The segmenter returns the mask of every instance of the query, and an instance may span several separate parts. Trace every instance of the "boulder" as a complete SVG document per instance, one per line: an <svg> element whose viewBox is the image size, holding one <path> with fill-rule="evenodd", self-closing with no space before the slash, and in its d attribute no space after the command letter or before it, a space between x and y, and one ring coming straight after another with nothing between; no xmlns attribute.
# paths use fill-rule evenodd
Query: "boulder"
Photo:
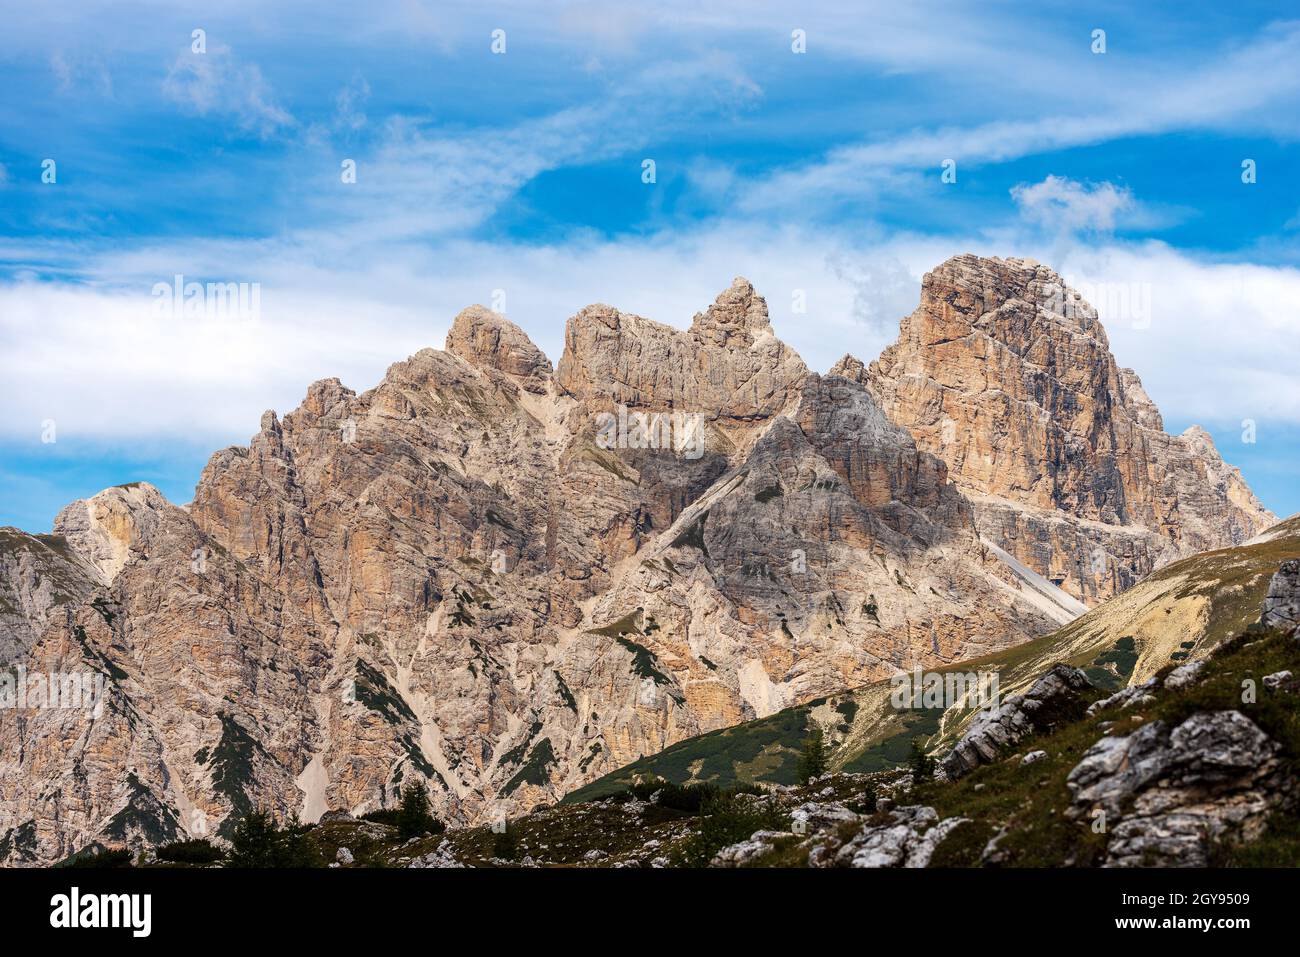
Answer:
<svg viewBox="0 0 1300 957"><path fill-rule="evenodd" d="M834 855L833 863L841 867L868 868L897 867L918 868L927 866L935 850L951 831L968 819L956 817L938 821L934 808L922 806L905 806L890 812L892 823L881 825L868 825L841 846Z"/></svg>
<svg viewBox="0 0 1300 957"><path fill-rule="evenodd" d="M1254 836L1270 812L1282 802L1277 744L1239 711L1198 712L1171 730L1164 721L1153 721L1126 736L1100 738L1086 753L1066 779L1073 801L1067 815L1076 819L1102 819L1109 835L1106 860L1107 866L1207 866L1214 843L1225 838Z"/></svg>
<svg viewBox="0 0 1300 957"><path fill-rule="evenodd" d="M1185 663L1173 669L1166 677L1164 683L1164 688L1168 690L1181 690L1194 682L1205 665L1205 660L1198 660Z"/></svg>
<svg viewBox="0 0 1300 957"><path fill-rule="evenodd" d="M936 775L945 780L955 780L981 765L990 763L1000 757L1008 747L1033 733L1051 726L1060 715L1067 714L1082 701L1082 693L1092 687L1082 670L1058 663L1034 682L1024 694L1011 697L996 708L976 714L963 737L939 765Z"/></svg>
<svg viewBox="0 0 1300 957"><path fill-rule="evenodd" d="M445 839L436 850L413 860L408 864L408 868L424 869L429 868L463 868L467 866L455 858L450 842Z"/></svg>
<svg viewBox="0 0 1300 957"><path fill-rule="evenodd" d="M1283 670L1263 677L1262 682L1267 689L1274 691L1284 687L1284 685L1289 685L1293 676L1291 670Z"/></svg>
<svg viewBox="0 0 1300 957"><path fill-rule="evenodd" d="M1107 698L1092 703L1087 709L1086 715L1091 716L1105 709L1118 706L1122 708L1149 703L1153 698L1149 692L1158 685L1158 679L1152 678L1140 684L1125 688Z"/></svg>
<svg viewBox="0 0 1300 957"><path fill-rule="evenodd" d="M755 833L748 839L726 847L717 852L710 864L711 867L737 867L757 859L771 852L774 848L774 841L781 838L795 836L790 832L762 830Z"/></svg>

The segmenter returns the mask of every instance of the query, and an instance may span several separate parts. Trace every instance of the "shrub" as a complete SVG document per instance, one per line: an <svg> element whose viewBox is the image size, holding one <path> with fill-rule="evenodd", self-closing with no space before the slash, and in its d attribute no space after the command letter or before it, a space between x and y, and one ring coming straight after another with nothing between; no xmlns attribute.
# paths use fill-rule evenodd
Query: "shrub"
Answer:
<svg viewBox="0 0 1300 957"><path fill-rule="evenodd" d="M518 831L514 824L507 821L503 830L498 832L494 832L492 851L492 856L504 860L515 860L519 852Z"/></svg>
<svg viewBox="0 0 1300 957"><path fill-rule="evenodd" d="M158 860L175 863L198 864L210 864L222 860L225 856L224 850L213 844L210 840L204 838L177 841L161 845L155 850Z"/></svg>
<svg viewBox="0 0 1300 957"><path fill-rule="evenodd" d="M126 849L111 849L96 845L85 849L64 862L64 866L74 868L113 868L130 867L132 863L132 853Z"/></svg>
<svg viewBox="0 0 1300 957"><path fill-rule="evenodd" d="M935 761L926 751L920 739L916 739L912 742L909 754L908 765L912 774L912 782L914 786L933 778L935 770Z"/></svg>
<svg viewBox="0 0 1300 957"><path fill-rule="evenodd" d="M399 810L396 808L381 808L366 813L360 816L362 820L394 827L398 825Z"/></svg>
<svg viewBox="0 0 1300 957"><path fill-rule="evenodd" d="M878 796L873 786L867 785L861 796L847 802L845 806L850 810L860 814L871 814L876 812L878 804Z"/></svg>
<svg viewBox="0 0 1300 957"><path fill-rule="evenodd" d="M746 840L759 830L789 830L789 819L785 813L770 805L740 800L737 793L723 792L706 800L702 806L697 832L688 839L683 849L683 863L690 867L706 867L721 848Z"/></svg>

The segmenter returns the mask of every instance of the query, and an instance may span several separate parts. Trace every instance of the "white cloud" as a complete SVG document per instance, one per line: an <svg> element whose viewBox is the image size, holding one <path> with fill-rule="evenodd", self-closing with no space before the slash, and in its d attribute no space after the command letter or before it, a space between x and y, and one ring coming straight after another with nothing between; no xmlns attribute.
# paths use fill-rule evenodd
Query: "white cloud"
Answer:
<svg viewBox="0 0 1300 957"><path fill-rule="evenodd" d="M76 285L22 282L0 285L0 375L7 385L0 411L0 436L32 438L46 417L59 422L61 444L77 434L90 438L210 440L212 447L248 440L263 409L292 410L313 380L336 375L358 391L375 385L388 365L426 346L440 347L454 313L472 302L489 303L493 289L505 289L507 311L553 359L559 359L565 319L594 300L682 327L738 274L747 275L767 298L776 331L815 368L825 370L846 351L870 361L897 336L897 320L916 305L921 274L952 254L971 251L987 255L1028 254L1054 265L1067 279L1094 295L1118 361L1137 370L1168 420L1225 425L1243 419L1300 424L1300 322L1291 305L1300 299L1300 269L1207 263L1157 243L1039 247L1008 236L900 237L868 244L840 233L732 224L693 233L539 247L452 241L433 251L413 243L355 250L342 235L325 248L279 243L232 243L149 250L90 262L91 283ZM154 318L148 289L175 267L188 276L262 283L262 310L258 323ZM102 278L138 277L130 287L106 287ZM792 311L796 290L805 291L807 313Z"/></svg>
<svg viewBox="0 0 1300 957"><path fill-rule="evenodd" d="M197 53L188 48L176 57L163 83L163 92L171 100L187 110L200 116L217 115L233 116L242 128L264 137L270 136L279 129L294 125L294 118L275 102L273 93L257 65L239 61L228 46L209 41L206 52Z"/></svg>
<svg viewBox="0 0 1300 957"><path fill-rule="evenodd" d="M1119 363L1136 369L1167 420L1231 426L1245 419L1300 424L1300 318L1293 305L1300 293L1300 269L1203 261L1157 242L1133 246L1117 245L1095 248L1080 243L1066 254L1057 269L1073 284L1091 292ZM1149 300L1149 315L1133 304Z"/></svg>
<svg viewBox="0 0 1300 957"><path fill-rule="evenodd" d="M749 76L726 54L710 53L691 61L655 64L605 91L601 99L502 127L449 132L423 120L405 116L389 118L376 148L358 158L357 182L340 190L336 164L321 164L332 171L328 182L313 181L311 187L326 187L303 196L316 214L311 221L330 221L330 233L346 226L355 242L364 236L381 243L398 237L439 236L472 230L505 204L522 186L542 173L568 165L597 162L651 146L692 116L726 114L746 109L762 93ZM329 242L329 235L303 232L297 237L304 242ZM641 156L632 158L628 167L629 179L639 180Z"/></svg>
<svg viewBox="0 0 1300 957"><path fill-rule="evenodd" d="M1034 184L1019 184L1011 189L1011 196L1027 220L1052 229L1072 232L1082 230L1111 231L1115 228L1117 214L1134 209L1135 205L1131 191L1108 182L1093 184L1081 183L1062 176L1048 175L1042 182Z"/></svg>

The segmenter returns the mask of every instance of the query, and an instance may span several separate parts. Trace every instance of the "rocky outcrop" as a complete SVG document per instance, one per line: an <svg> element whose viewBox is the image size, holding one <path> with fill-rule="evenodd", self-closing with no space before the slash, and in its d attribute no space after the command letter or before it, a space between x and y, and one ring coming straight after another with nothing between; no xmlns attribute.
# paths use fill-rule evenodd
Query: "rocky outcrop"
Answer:
<svg viewBox="0 0 1300 957"><path fill-rule="evenodd" d="M951 817L940 821L934 807L911 805L883 810L878 814L858 814L836 800L824 803L805 802L791 813L793 831L760 830L744 840L720 849L711 861L710 867L733 868L760 863L780 845L793 846L795 857L813 868L923 868L928 866L937 848L967 818ZM774 795L759 800L776 803Z"/></svg>
<svg viewBox="0 0 1300 957"><path fill-rule="evenodd" d="M436 850L412 860L407 867L418 869L464 869L467 865L457 860L448 842L444 840Z"/></svg>
<svg viewBox="0 0 1300 957"><path fill-rule="evenodd" d="M1260 623L1267 628L1275 628L1300 634L1300 560L1291 560L1282 563L1270 582L1268 591L1263 605Z"/></svg>
<svg viewBox="0 0 1300 957"><path fill-rule="evenodd" d="M1010 746L1037 732L1045 731L1061 721L1073 719L1083 714L1087 705L1082 694L1093 687L1080 669L1059 663L1035 681L1024 694L1011 697L996 707L979 713L972 719L965 734L953 749L939 764L936 774L946 780L955 780L982 765L1002 758Z"/></svg>
<svg viewBox="0 0 1300 957"><path fill-rule="evenodd" d="M1109 697L1097 700L1088 706L1086 713L1089 717L1103 710L1114 707L1125 708L1140 706L1154 701L1153 692L1160 684L1159 679L1151 678L1144 682L1124 688Z"/></svg>
<svg viewBox="0 0 1300 957"><path fill-rule="evenodd" d="M499 315L481 306L472 306L457 315L447 336L445 347L447 352L456 355L481 368L491 368L506 374L531 393L545 395L552 372L551 363L520 328Z"/></svg>
<svg viewBox="0 0 1300 957"><path fill-rule="evenodd" d="M1117 367L1095 310L1050 269L1024 259L987 259L966 255L952 258L925 276L919 308L902 321L899 340L868 367L848 358L838 367L866 383L891 419L910 429L920 448L945 460L953 481L971 497L981 534L1088 605L1119 593L1160 565L1193 553L1242 543L1276 521L1251 493L1236 469L1223 462L1207 433L1195 425L1178 437L1164 433L1162 419L1133 371Z"/></svg>
<svg viewBox="0 0 1300 957"><path fill-rule="evenodd" d="M835 851L833 859L836 865L857 868L922 868L928 865L936 849L951 832L968 819L960 817L952 817L939 821L934 808L921 806L904 806L887 813L893 819L891 824L865 826Z"/></svg>
<svg viewBox="0 0 1300 957"><path fill-rule="evenodd" d="M710 867L725 868L734 868L746 865L774 851L776 841L795 836L790 832L759 830L747 839L725 847L718 851L710 863Z"/></svg>
<svg viewBox="0 0 1300 957"><path fill-rule="evenodd" d="M1286 790L1280 787L1279 746L1238 710L1196 713L1172 729L1163 721L1149 722L1128 736L1102 737L1088 750L1066 780L1072 796L1071 817L1101 821L1108 838L1106 858L1107 866L1208 866L1215 843L1228 839L1248 841L1260 833L1269 814L1281 804Z"/></svg>

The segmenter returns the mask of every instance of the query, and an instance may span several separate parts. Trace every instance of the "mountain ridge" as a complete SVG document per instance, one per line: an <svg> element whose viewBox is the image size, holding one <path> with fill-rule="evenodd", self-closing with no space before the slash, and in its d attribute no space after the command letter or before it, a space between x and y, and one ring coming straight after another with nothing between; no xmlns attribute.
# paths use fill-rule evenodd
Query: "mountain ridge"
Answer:
<svg viewBox="0 0 1300 957"><path fill-rule="evenodd" d="M213 453L188 508L177 508L146 486L106 491L59 513L64 537L91 556L83 602L68 602L20 654L33 669L54 673L106 663L117 675L103 716L83 727L66 715L0 716L0 742L24 759L0 775L0 835L28 834L25 854L50 861L99 839L149 843L176 834L222 833L254 805L282 815L386 806L411 776L430 781L435 809L452 820L472 821L554 799L637 756L914 666L935 667L1007 648L1058 626L1068 602L1042 603L1042 588L981 542L977 508L949 479L947 463L891 419L851 368L818 375L773 334L764 300L739 277L684 330L594 304L567 321L564 354L555 366L506 318L474 306L455 317L444 350L425 349L391 366L378 386L359 395L334 378L313 382L299 408L281 417L268 410L250 443ZM703 440L696 458L643 439L607 448L596 423L622 409L651 431L689 425Z"/></svg>

